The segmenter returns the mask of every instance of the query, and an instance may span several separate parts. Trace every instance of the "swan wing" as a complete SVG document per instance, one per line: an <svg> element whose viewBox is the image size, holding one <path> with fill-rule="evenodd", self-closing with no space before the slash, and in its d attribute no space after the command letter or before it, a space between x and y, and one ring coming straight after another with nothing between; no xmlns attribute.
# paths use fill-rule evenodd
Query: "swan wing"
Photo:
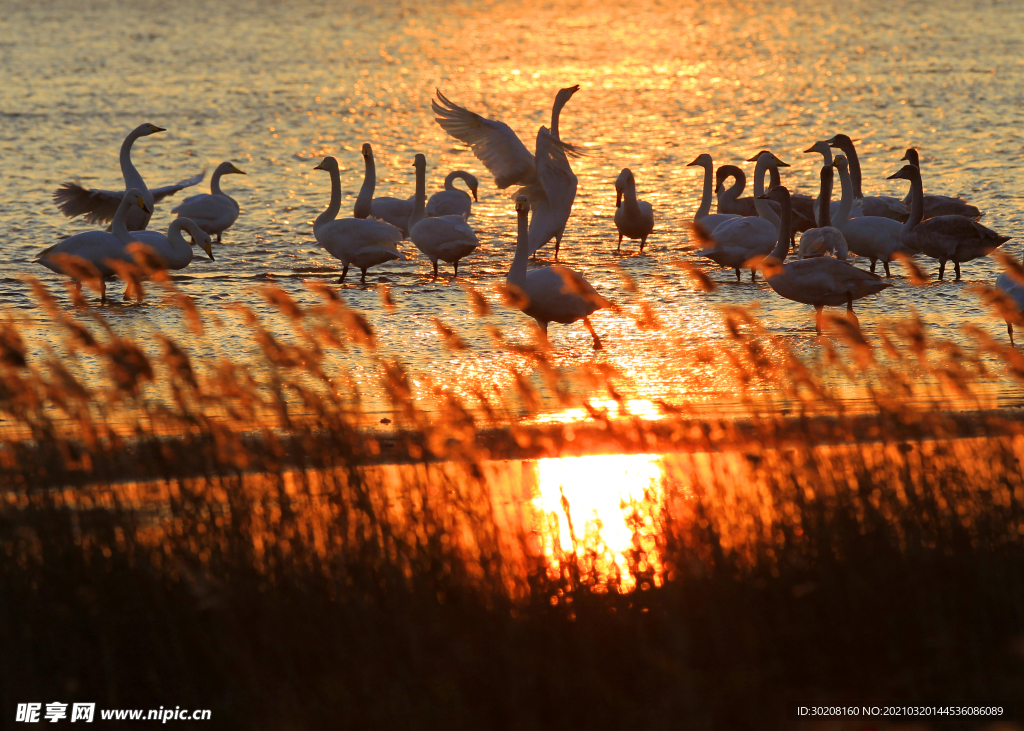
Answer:
<svg viewBox="0 0 1024 731"><path fill-rule="evenodd" d="M192 177L181 181L175 184L149 190L153 196L155 203L168 196L172 195L185 188L194 186L201 182L205 176L205 170Z"/></svg>
<svg viewBox="0 0 1024 731"><path fill-rule="evenodd" d="M76 182L64 182L54 193L53 199L59 209L66 217L71 218L82 215L86 221L92 224L100 224L112 221L124 195L124 191L111 191L99 189L86 189Z"/></svg>
<svg viewBox="0 0 1024 731"><path fill-rule="evenodd" d="M534 181L536 175L534 157L509 126L501 122L487 119L452 102L437 89L437 99L430 102L436 116L435 120L448 134L470 146L474 153L494 176L498 188L504 189L514 184L528 185Z"/></svg>

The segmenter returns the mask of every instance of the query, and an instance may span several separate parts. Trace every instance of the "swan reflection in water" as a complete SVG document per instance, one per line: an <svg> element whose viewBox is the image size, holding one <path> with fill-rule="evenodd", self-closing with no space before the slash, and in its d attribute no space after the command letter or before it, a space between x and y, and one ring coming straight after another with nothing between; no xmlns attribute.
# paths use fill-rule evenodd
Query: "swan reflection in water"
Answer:
<svg viewBox="0 0 1024 731"><path fill-rule="evenodd" d="M637 455L605 455L543 459L536 461L537 491L531 502L544 517L540 526L542 549L551 566L557 568L559 555L576 551L582 571L592 570L605 580L612 580L616 572L621 576L620 588L627 591L635 586L635 579L630 572L628 554L635 549L634 535L645 555L638 568L642 571L657 571L661 565L655 542L662 496L664 468L662 455L641 454ZM592 548L598 552L593 566L586 564L585 552Z"/></svg>

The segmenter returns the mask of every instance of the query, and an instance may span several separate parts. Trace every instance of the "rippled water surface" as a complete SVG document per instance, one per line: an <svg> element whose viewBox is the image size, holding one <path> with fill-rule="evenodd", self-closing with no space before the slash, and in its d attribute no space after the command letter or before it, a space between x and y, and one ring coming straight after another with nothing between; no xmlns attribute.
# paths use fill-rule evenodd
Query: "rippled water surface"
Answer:
<svg viewBox="0 0 1024 731"><path fill-rule="evenodd" d="M581 85L561 117L562 139L588 146L591 154L573 161L580 188L562 247L563 258L624 309L592 318L607 348L596 356L582 326L551 326L560 364L604 360L630 377L635 397L711 398L730 387L716 371L694 372L673 357L679 350L729 342L719 305L756 306L766 325L811 359L819 355L811 308L778 298L764 283L735 282L731 271L708 268L723 286L711 294L698 291L673 261L695 257L687 225L699 201L701 172L685 165L702 151L735 165L768 147L791 165L784 180L792 189L815 191L820 157L801 154L814 141L842 131L859 140L866 194L905 195L906 182L887 180L907 145L921 148L926 191L962 195L987 213L982 222L1006 235L1024 235L1019 169L1024 165L1024 6L1010 2L735 2L447 2L415 3L6 3L0 33L0 61L7 77L0 90L0 224L3 228L0 296L5 306L38 324L39 343L48 331L18 275L31 272L55 284L60 280L31 261L38 251L90 225L61 216L50 199L59 182L76 177L89 186L119 189L118 148L127 131L148 120L169 130L136 142L134 160L150 187L169 184L230 159L249 174L224 178L224 189L239 200L243 214L215 251L216 262L198 259L176 279L205 312L225 314L223 325L194 340L177 311L155 303L108 306L105 313L119 332L144 340L150 331L169 332L188 342L198 356L255 359L255 346L223 306L240 300L271 316L255 288L272 280L306 305L317 300L303 282L336 280L341 265L316 245L310 224L329 201L330 179L313 168L324 155L336 155L342 166L345 216L363 179L360 144L373 143L377 162L377 195L410 196L414 188L412 156L422 151L428 159L428 193L439 188L447 171L461 167L481 177L481 199L470 221L483 245L461 265L459 280L431 279L431 263L406 241L409 260L373 268L364 287L353 278L340 287L347 304L368 314L386 351L454 386L510 383L511 354L495 349L480 320L471 313L461 284L488 289L504 279L514 251L515 213L479 161L435 124L428 103L436 86L464 106L512 125L530 149L560 86ZM934 335L960 340L960 325L971 322L1005 338L1004 325L990 316L970 286L995 280L998 264L987 258L964 265L964 281L912 287L897 265L896 287L859 303L859 317L869 337L876 322L918 310ZM614 177L626 165L635 172L641 197L655 206L656 228L642 256L631 242L616 256ZM500 306L488 319L517 341L531 338L529 319ZM453 326L472 349L452 354L437 336L434 316ZM641 330L636 323L639 298L651 303L665 330ZM177 195L157 206L151 227L165 230ZM365 383L376 376L354 353L345 364ZM387 313L377 290L384 282L398 306ZM639 296L626 290L617 264L639 283ZM1004 247L1018 255L1017 238ZM921 261L934 276L937 263Z"/></svg>

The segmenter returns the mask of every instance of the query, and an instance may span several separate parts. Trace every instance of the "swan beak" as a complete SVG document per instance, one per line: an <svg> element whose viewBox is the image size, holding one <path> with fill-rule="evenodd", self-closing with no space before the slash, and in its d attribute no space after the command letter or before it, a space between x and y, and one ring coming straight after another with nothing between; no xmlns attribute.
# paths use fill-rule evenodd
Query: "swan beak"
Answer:
<svg viewBox="0 0 1024 731"><path fill-rule="evenodd" d="M687 166L696 166L700 165L699 158L692 161L693 162L687 164Z"/></svg>
<svg viewBox="0 0 1024 731"><path fill-rule="evenodd" d="M234 166L233 171L236 174L246 174L245 172L241 170Z"/></svg>
<svg viewBox="0 0 1024 731"><path fill-rule="evenodd" d="M478 202L477 192L477 188L472 188L471 190L474 202Z"/></svg>
<svg viewBox="0 0 1024 731"><path fill-rule="evenodd" d="M902 171L898 171L898 172L892 175L886 177L888 178L885 179L899 179L903 178Z"/></svg>
<svg viewBox="0 0 1024 731"><path fill-rule="evenodd" d="M152 211L141 197L142 196L137 196L137 205L144 210L147 214L152 214Z"/></svg>
<svg viewBox="0 0 1024 731"><path fill-rule="evenodd" d="M162 128L154 125L151 125L152 133L156 133L164 131L166 131L166 128Z"/></svg>
<svg viewBox="0 0 1024 731"><path fill-rule="evenodd" d="M768 200L770 199L769 195L765 194L761 195L756 197L759 199L766 200Z"/></svg>
<svg viewBox="0 0 1024 731"><path fill-rule="evenodd" d="M908 153L905 153L903 157L899 159L901 160L899 161L908 161L909 163L910 157L909 159Z"/></svg>
<svg viewBox="0 0 1024 731"><path fill-rule="evenodd" d="M766 152L767 151L763 150L757 153L752 157L746 160L748 162L756 162L760 157L760 156Z"/></svg>
<svg viewBox="0 0 1024 731"><path fill-rule="evenodd" d="M213 256L211 242L209 238L206 238L202 243L202 249L206 252L208 256L211 261L215 261L214 254Z"/></svg>
<svg viewBox="0 0 1024 731"><path fill-rule="evenodd" d="M811 153L815 153L816 151L817 150L813 147L810 148L804 151L804 154Z"/></svg>
<svg viewBox="0 0 1024 731"><path fill-rule="evenodd" d="M323 162L321 162L312 169L316 170L323 170Z"/></svg>
<svg viewBox="0 0 1024 731"><path fill-rule="evenodd" d="M790 165L776 158L776 163L777 167L790 167Z"/></svg>

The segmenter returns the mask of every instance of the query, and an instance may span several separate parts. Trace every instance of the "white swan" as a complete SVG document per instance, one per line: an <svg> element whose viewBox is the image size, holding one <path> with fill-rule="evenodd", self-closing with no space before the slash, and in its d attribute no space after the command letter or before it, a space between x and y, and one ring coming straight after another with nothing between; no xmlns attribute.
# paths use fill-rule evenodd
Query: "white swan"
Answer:
<svg viewBox="0 0 1024 731"><path fill-rule="evenodd" d="M202 226L188 218L180 217L170 223L166 234L150 230L131 233L132 240L143 243L151 247L163 260L168 269L177 270L186 268L193 259L192 245L182 235L182 230L188 230L192 237L193 243L199 245L211 261L215 260L212 251L212 240L210 234L203 230Z"/></svg>
<svg viewBox="0 0 1024 731"><path fill-rule="evenodd" d="M595 350L602 349L602 344L589 320L589 315L600 308L609 307L611 303L597 293L581 274L560 265L547 266L527 271L527 264L529 256L529 202L525 196L519 196L516 201L518 232L516 253L506 281L520 290L526 299L519 306L523 312L536 320L546 336L549 322L568 324L582 320L593 338Z"/></svg>
<svg viewBox="0 0 1024 731"><path fill-rule="evenodd" d="M798 258L803 259L824 256L829 254L838 256L842 251L844 260L847 249L847 243L841 231L831 225L831 205L819 206L822 217L821 226L805 231L801 236L798 251ZM819 199L830 204L834 180L833 163L822 167L820 175L821 181Z"/></svg>
<svg viewBox="0 0 1024 731"><path fill-rule="evenodd" d="M478 247L479 240L462 215L449 215L437 217L426 217L425 212L425 183L426 163L425 156L417 154L414 161L416 176L416 190L414 210L409 220L410 237L414 245L430 259L433 265L435 280L438 275L438 259L454 264L454 275L457 276L458 262Z"/></svg>
<svg viewBox="0 0 1024 731"><path fill-rule="evenodd" d="M954 215L937 216L922 222L923 208L923 188L920 169L912 165L906 165L888 179L908 179L911 184L912 204L911 215L906 224L903 239L906 246L940 261L938 279L943 280L946 261L953 260L957 282L962 278L959 264L986 256L1013 237L1003 236L967 217Z"/></svg>
<svg viewBox="0 0 1024 731"><path fill-rule="evenodd" d="M736 214L726 213L710 214L714 183L714 168L712 156L707 153L702 153L686 166L699 166L704 168L703 187L701 202L693 218L693 224L699 228L705 237L710 237L716 227L726 221L740 217Z"/></svg>
<svg viewBox="0 0 1024 731"><path fill-rule="evenodd" d="M532 211L529 234L531 255L553 238L556 242L556 258L576 193L578 181L568 162L568 156L579 156L583 154L578 148L560 140L559 123L561 110L580 87L576 85L559 90L553 103L550 130L542 126L538 132L533 156L511 129L504 123L487 119L453 103L437 90L437 99L431 102L436 122L453 137L471 146L474 153L494 176L497 187L503 189L515 184L522 186L514 195L524 195L529 199Z"/></svg>
<svg viewBox="0 0 1024 731"><path fill-rule="evenodd" d="M220 189L221 176L228 174L246 174L230 162L221 163L215 170L211 179L211 193L191 196L170 211L181 217L192 220L204 231L209 234L216 234L218 244L220 244L222 235L236 221L240 211L238 203Z"/></svg>
<svg viewBox="0 0 1024 731"><path fill-rule="evenodd" d="M710 238L715 245L697 253L723 266L735 269L738 282L740 279L740 269L753 259L767 255L773 250L777 239L781 220L765 199L755 198L755 204L759 217L737 217L724 221L715 228ZM754 174L756 196L763 194L764 178L770 168L788 165L769 152L763 151L758 156ZM751 267L751 281L756 281L756 268ZM790 236L787 229L786 237Z"/></svg>
<svg viewBox="0 0 1024 731"><path fill-rule="evenodd" d="M623 168L615 182L617 198L614 220L619 235L617 251L621 252L621 241L624 236L630 239L640 239L640 254L642 251L647 239L653 230L654 224L654 216L653 209L650 203L638 200L634 175L629 168Z"/></svg>
<svg viewBox="0 0 1024 731"><path fill-rule="evenodd" d="M449 172L444 182L444 190L433 193L427 202L425 210L427 217L434 217L454 215L467 219L471 214L473 202L477 201L478 179L470 173L460 170ZM462 179L467 185L473 196L453 187L455 179Z"/></svg>
<svg viewBox="0 0 1024 731"><path fill-rule="evenodd" d="M976 219L980 218L983 214L978 208L957 197L929 194L924 196L924 206L922 218L926 220L933 217L945 215L958 215ZM902 160L921 169L919 154L917 148L908 148ZM912 191L904 198L904 203L908 208L912 206Z"/></svg>
<svg viewBox="0 0 1024 731"><path fill-rule="evenodd" d="M436 116L435 121L451 136L470 146L474 153L494 176L497 187L503 189L517 184L523 186L538 184L535 158L508 125L501 122L487 119L453 103L438 90L436 90L437 99L430 102ZM558 140L560 111L580 87L576 85L557 92L552 109L550 133ZM574 146L563 143L566 153L576 156L582 153Z"/></svg>
<svg viewBox="0 0 1024 731"><path fill-rule="evenodd" d="M877 262L881 260L887 277L891 277L889 265L896 253L911 256L918 252L915 247L908 245L905 236L913 226L912 222L901 223L891 218L876 216L864 216L856 218L848 218L853 202L854 187L847 166L847 162L845 156L837 156L835 166L839 171L842 189L842 198L833 225L843 233L849 250L857 255L869 258L871 262L870 271L874 272Z"/></svg>
<svg viewBox="0 0 1024 731"><path fill-rule="evenodd" d="M362 184L353 209L353 218L364 219L372 216L372 203L375 186L375 163L370 143L363 143L361 150L365 167L364 180Z"/></svg>
<svg viewBox="0 0 1024 731"><path fill-rule="evenodd" d="M1017 308L1020 312L1024 313L1024 285L1010 276L1007 272L1003 272L996 279L995 286L1011 298ZM1011 320L1006 318L1004 314L1011 345L1014 345L1013 330L1013 324Z"/></svg>
<svg viewBox="0 0 1024 731"><path fill-rule="evenodd" d="M407 258L395 246L402 238L401 230L390 224L380 220L355 218L335 219L340 209L341 195L340 172L336 158L327 157L313 169L326 170L331 176L331 198L328 208L314 221L314 234L319 244L333 256L343 262L343 270L339 282L344 282L350 264L361 270L361 283L365 283L367 268L392 260Z"/></svg>
<svg viewBox="0 0 1024 731"><path fill-rule="evenodd" d="M839 258L819 257L797 260L786 264L785 260L789 246L789 239L781 232L776 247L763 264L765 277L772 289L786 299L814 306L816 313L816 332L821 335L823 306L847 306L848 316L856 322L856 317L853 311L853 301L881 291L892 285L878 276L857 268L844 261L847 252L840 246ZM791 215L791 208L788 190L783 186L776 186L766 197L779 203L782 210L782 230L786 231Z"/></svg>
<svg viewBox="0 0 1024 731"><path fill-rule="evenodd" d="M55 272L68 275L76 279L78 289L81 290L81 281L62 260L62 255L76 257L87 261L96 269L100 276L101 302L106 304L105 289L105 280L115 277L115 270L106 262L114 260L134 262L126 247L135 240L125 224L129 212L133 207L137 207L151 214L142 192L136 188L126 192L114 215L111 231L90 231L77 234L40 252L36 260L43 266Z"/></svg>
<svg viewBox="0 0 1024 731"><path fill-rule="evenodd" d="M847 157L854 188L854 216L859 209L862 215L889 218L901 222L906 221L909 215L909 210L900 199L889 196L874 196L864 197L862 190L862 179L859 158L853 142L850 137L844 134L838 134L826 141L831 147L840 149Z"/></svg>
<svg viewBox="0 0 1024 731"><path fill-rule="evenodd" d="M129 211L126 226L129 231L146 229L156 202L184 188L196 185L203 179L205 172L173 185L149 190L131 160L131 148L136 139L164 131L161 127L147 123L135 128L125 139L120 150L120 165L126 190L133 189L140 191L149 211L133 208ZM112 220L126 192L82 188L77 182L66 182L54 193L53 198L60 211L70 219L83 214L87 222L94 224L105 223Z"/></svg>
<svg viewBox="0 0 1024 731"><path fill-rule="evenodd" d="M831 147L827 141L818 141L810 148L804 151L805 154L818 153L823 156L823 166L832 167L834 160ZM861 200L851 195L849 199L851 208L846 218L860 217L864 215L861 205ZM821 212L821 192L814 200L813 214L816 227L821 225L822 217ZM831 201L830 206L830 219L838 219L841 201Z"/></svg>

